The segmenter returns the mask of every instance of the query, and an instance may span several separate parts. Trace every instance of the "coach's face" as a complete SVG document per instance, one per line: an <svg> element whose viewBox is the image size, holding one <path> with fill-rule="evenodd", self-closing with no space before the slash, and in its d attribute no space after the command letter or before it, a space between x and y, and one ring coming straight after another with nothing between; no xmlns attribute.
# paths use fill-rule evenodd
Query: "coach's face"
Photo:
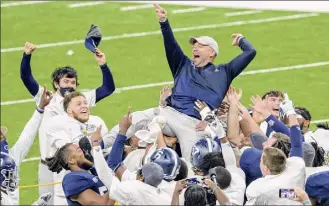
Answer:
<svg viewBox="0 0 329 206"><path fill-rule="evenodd" d="M198 42L197 42L195 43L194 43L192 51L192 60L195 66L198 67L202 67L206 65L210 62L214 62L213 61L215 57L215 52L211 47L207 45L203 45Z"/></svg>
<svg viewBox="0 0 329 206"><path fill-rule="evenodd" d="M69 116L83 123L88 121L89 117L89 106L87 101L85 97L83 96L79 96L72 98L72 99L68 106L67 112Z"/></svg>

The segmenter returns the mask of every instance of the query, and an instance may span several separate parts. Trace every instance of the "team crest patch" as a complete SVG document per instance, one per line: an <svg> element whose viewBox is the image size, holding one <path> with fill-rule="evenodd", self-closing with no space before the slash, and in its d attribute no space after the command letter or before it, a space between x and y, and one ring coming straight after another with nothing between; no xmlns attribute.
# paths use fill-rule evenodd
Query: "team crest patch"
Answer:
<svg viewBox="0 0 329 206"><path fill-rule="evenodd" d="M94 183L97 183L98 182L98 178L96 177L95 177L92 179Z"/></svg>
<svg viewBox="0 0 329 206"><path fill-rule="evenodd" d="M88 124L86 126L86 130L89 132L93 131L92 132L96 130L96 125L92 124Z"/></svg>
<svg viewBox="0 0 329 206"><path fill-rule="evenodd" d="M268 121L268 124L272 127L273 126L275 122L273 120L269 120L271 121Z"/></svg>

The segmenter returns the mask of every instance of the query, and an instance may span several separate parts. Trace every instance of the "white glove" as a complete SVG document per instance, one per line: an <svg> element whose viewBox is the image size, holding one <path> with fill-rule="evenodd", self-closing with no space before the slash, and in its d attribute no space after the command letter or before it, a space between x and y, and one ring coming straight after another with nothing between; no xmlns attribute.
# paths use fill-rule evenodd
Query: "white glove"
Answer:
<svg viewBox="0 0 329 206"><path fill-rule="evenodd" d="M293 103L289 98L287 93L285 91L284 94L284 98L285 98L283 102L281 103L280 104L280 109L283 113L284 115L288 116L292 115L296 115L296 114Z"/></svg>
<svg viewBox="0 0 329 206"><path fill-rule="evenodd" d="M41 195L37 201L32 204L32 206L45 206L49 203L48 202L52 196L52 193L46 193L42 195Z"/></svg>
<svg viewBox="0 0 329 206"><path fill-rule="evenodd" d="M213 114L209 107L206 107L200 111L200 113L202 120L205 120L207 116L208 117L209 115L213 115Z"/></svg>
<svg viewBox="0 0 329 206"><path fill-rule="evenodd" d="M148 144L156 142L157 138L158 137L150 132L151 131L145 130L140 130L136 132L135 135L139 140L138 145L140 147L146 147L147 145Z"/></svg>
<svg viewBox="0 0 329 206"><path fill-rule="evenodd" d="M154 117L152 121L149 123L148 128L151 132L155 132L159 133L163 131L162 130L165 126L166 125L166 121L165 117L161 116L157 116L155 117Z"/></svg>
<svg viewBox="0 0 329 206"><path fill-rule="evenodd" d="M207 125L204 131L205 132L209 135L207 136L210 136L212 139L213 141L216 136L217 136L215 132L211 129L209 125Z"/></svg>
<svg viewBox="0 0 329 206"><path fill-rule="evenodd" d="M209 126L211 129L216 135L219 139L224 138L222 137L226 137L226 133L223 126L220 121L217 117L215 117L215 121L213 121L213 122L209 124Z"/></svg>

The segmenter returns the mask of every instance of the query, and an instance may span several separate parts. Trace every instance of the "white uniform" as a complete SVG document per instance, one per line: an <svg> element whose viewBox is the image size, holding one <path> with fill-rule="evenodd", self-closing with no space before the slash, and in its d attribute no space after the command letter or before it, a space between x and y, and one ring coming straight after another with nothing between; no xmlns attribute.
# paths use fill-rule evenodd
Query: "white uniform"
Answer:
<svg viewBox="0 0 329 206"><path fill-rule="evenodd" d="M152 120L159 112L159 108L151 108L142 111L138 111L131 113L132 119L132 124L129 128L126 134L126 135L128 139L133 136L136 132L143 129L147 129L147 126ZM119 125L117 124L107 133L103 139L105 138L107 142L104 142L104 146L103 153L105 153L105 155L109 154L112 148L110 147L113 145L116 138L119 132Z"/></svg>
<svg viewBox="0 0 329 206"><path fill-rule="evenodd" d="M237 167L235 154L229 142L221 144L222 150L223 158L225 162L226 169L230 172L232 179L230 186L227 189L223 190L226 194L232 204L237 205L243 205L244 201L244 196L246 188L245 178L246 180L245 174L242 169Z"/></svg>
<svg viewBox="0 0 329 206"><path fill-rule="evenodd" d="M103 120L99 117L90 115L89 119L86 123L82 123L66 114L64 115L58 115L51 118L48 123L45 127L46 128L47 144L46 143L48 153L47 156L52 157L56 151L67 143L72 143L79 144L80 139L85 136L90 140L90 135L97 130L98 125L102 125L101 135L103 136L109 132ZM61 204L59 205L67 204L63 189L61 184L56 184L54 188L54 204L56 205ZM53 173L54 182L61 182L68 171L62 170L59 174Z"/></svg>
<svg viewBox="0 0 329 206"><path fill-rule="evenodd" d="M15 144L9 150L9 155L12 156L16 163L17 167L18 168L25 157L29 151L33 143L36 136L42 120L43 115L36 111L34 111L33 115L29 121L25 126L20 136ZM13 192L9 193L12 199L12 202L16 205L20 204L19 203L19 189L17 189Z"/></svg>
<svg viewBox="0 0 329 206"><path fill-rule="evenodd" d="M286 167L284 171L280 174L276 175L268 175L264 177L258 179L254 181L248 186L246 191L247 201L246 205L253 205L256 200L258 196L265 195L274 196L278 196L279 193L279 189L284 188L290 188L299 187L303 189L305 185L305 178L306 174L305 169L305 163L302 157L290 157L287 158Z"/></svg>
<svg viewBox="0 0 329 206"><path fill-rule="evenodd" d="M106 162L103 157L101 148L98 150L94 148L93 151L94 159L95 163L95 167L100 180L102 181L107 188L110 188L109 195L110 193L110 198L119 202L119 204L128 205L170 205L172 197L170 196L159 188L154 187L137 180L136 179L136 175L134 180L129 180L121 182L118 179L113 173L113 171L108 167Z"/></svg>
<svg viewBox="0 0 329 206"><path fill-rule="evenodd" d="M314 167L306 167L306 178L305 182L306 181L308 177L316 173L327 171L329 171L329 166L325 165L326 166Z"/></svg>
<svg viewBox="0 0 329 206"><path fill-rule="evenodd" d="M14 203L12 198L7 194L2 191L1 192L1 205L18 205L18 203Z"/></svg>
<svg viewBox="0 0 329 206"><path fill-rule="evenodd" d="M222 150L223 158L225 162L226 169L230 172L232 180L230 186L224 190L223 191L227 196L230 201L233 205L243 205L246 186L245 179L245 175L242 169L237 167L236 164L236 160L234 152L229 142L221 144ZM185 190L183 190L182 194L181 194L179 199L180 205L184 205L184 196ZM189 176L189 178L194 177L198 178L199 179L204 178L203 176L199 176L195 175L193 176ZM219 204L218 201L217 204Z"/></svg>
<svg viewBox="0 0 329 206"><path fill-rule="evenodd" d="M176 181L172 181L168 182L169 181L162 180L162 181L158 187L160 189L166 193L171 197L173 196L173 193L176 185ZM129 171L131 170L126 169L123 174L121 180L121 182L131 181L136 180L137 176L138 175L134 172Z"/></svg>
<svg viewBox="0 0 329 206"><path fill-rule="evenodd" d="M151 108L143 111L139 111L132 114L132 125L127 132L127 136L128 138L133 135L136 131L141 130L143 126L147 126L152 120L155 116L159 115L164 117L168 121L162 131L165 135L170 136L176 136L178 139L182 153L182 157L187 160L189 160L192 146L200 139L201 139L205 136L205 132L201 131L197 132L195 128L197 123L201 121L199 120L179 112L171 107L167 106L168 107L161 107Z"/></svg>
<svg viewBox="0 0 329 206"><path fill-rule="evenodd" d="M66 114L63 107L63 102L64 98L56 92L53 97L49 104L46 106L43 119L39 131L39 139L40 155L42 160L46 160L44 159L49 156L47 156L48 152L47 148L48 148L45 131L44 127L51 117L62 114ZM44 164L40 162L39 164L38 179L38 184L42 184L54 182L52 172L48 170L48 167ZM84 93L90 107L95 106L96 100L96 90L92 90ZM45 193L49 192L54 193L54 186L39 186L39 196ZM44 88L40 86L38 92L34 97L36 104L39 105ZM53 196L49 201L49 205L53 204Z"/></svg>
<svg viewBox="0 0 329 206"><path fill-rule="evenodd" d="M142 167L142 160L145 154L146 149L138 149L129 153L126 158L125 158L123 162L127 169L128 170L134 172L138 170L138 169Z"/></svg>
<svg viewBox="0 0 329 206"><path fill-rule="evenodd" d="M191 150L194 144L199 140L203 138L205 134L202 130L202 132L197 132L195 128L196 128L197 123L201 121L197 119L189 116L178 111L171 107L167 106L168 107L160 107L160 111L159 115L164 116L167 121L167 123L163 130L163 133L169 136L176 136L180 145L183 159L190 160Z"/></svg>

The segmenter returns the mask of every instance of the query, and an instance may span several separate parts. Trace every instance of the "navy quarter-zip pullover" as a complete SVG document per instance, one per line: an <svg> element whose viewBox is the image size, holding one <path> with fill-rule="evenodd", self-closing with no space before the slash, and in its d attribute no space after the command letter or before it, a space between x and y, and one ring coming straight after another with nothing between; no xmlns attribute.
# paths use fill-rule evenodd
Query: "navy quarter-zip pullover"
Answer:
<svg viewBox="0 0 329 206"><path fill-rule="evenodd" d="M256 51L250 43L244 38L240 39L239 46L243 52L228 63L224 64L215 65L210 62L202 68L197 68L189 58L185 55L176 41L168 20L159 23L160 25L163 37L167 60L174 79L174 86L172 90L172 94L166 99L168 106L172 107L178 111L201 120L200 114L194 108L194 102L199 99L200 100L205 101L212 110L219 107L226 94L229 87L234 78L240 74L254 58L256 54Z"/></svg>

